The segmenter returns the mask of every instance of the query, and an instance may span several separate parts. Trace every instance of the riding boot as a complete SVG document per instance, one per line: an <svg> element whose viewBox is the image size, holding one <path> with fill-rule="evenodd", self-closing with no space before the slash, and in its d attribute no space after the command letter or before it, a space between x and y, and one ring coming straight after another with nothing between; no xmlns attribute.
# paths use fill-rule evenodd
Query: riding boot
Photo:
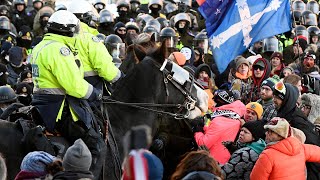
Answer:
<svg viewBox="0 0 320 180"><path fill-rule="evenodd" d="M100 172L102 172L105 160L105 157L107 152L107 148L106 144L103 139L99 132L98 134L93 128L90 128L84 137L82 138L85 143L88 147L92 155L92 163L90 169L90 170L93 174L95 178L95 180L100 180L100 175L104 174Z"/></svg>

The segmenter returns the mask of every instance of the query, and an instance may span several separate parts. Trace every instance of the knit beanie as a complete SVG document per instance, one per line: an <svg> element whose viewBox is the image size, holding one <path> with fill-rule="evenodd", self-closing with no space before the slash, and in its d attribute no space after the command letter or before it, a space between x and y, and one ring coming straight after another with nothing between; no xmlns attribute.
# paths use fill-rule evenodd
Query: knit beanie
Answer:
<svg viewBox="0 0 320 180"><path fill-rule="evenodd" d="M32 72L29 70L24 70L20 75L20 80L21 82L25 79L28 78L32 78Z"/></svg>
<svg viewBox="0 0 320 180"><path fill-rule="evenodd" d="M261 118L263 113L263 109L262 105L256 102L251 102L247 104L246 107L248 109L255 111L257 115L259 121Z"/></svg>
<svg viewBox="0 0 320 180"><path fill-rule="evenodd" d="M114 27L114 31L117 32L115 31L122 27L125 28L126 28L124 23L120 22L116 23Z"/></svg>
<svg viewBox="0 0 320 180"><path fill-rule="evenodd" d="M261 87L263 86L267 86L271 88L273 90L276 83L277 83L281 80L280 79L278 75L275 75L265 80L261 83Z"/></svg>
<svg viewBox="0 0 320 180"><path fill-rule="evenodd" d="M271 55L270 60L271 60L276 57L277 57L282 61L283 60L283 56L282 53L278 52L275 52Z"/></svg>
<svg viewBox="0 0 320 180"><path fill-rule="evenodd" d="M79 139L75 141L73 145L68 148L63 159L63 166L66 171L88 171L91 165L92 160L92 156L91 153L86 145L83 141L82 139Z"/></svg>
<svg viewBox="0 0 320 180"><path fill-rule="evenodd" d="M282 100L284 100L286 93L286 88L283 82L281 81L280 81L276 84L275 84L273 92L274 95L277 96Z"/></svg>
<svg viewBox="0 0 320 180"><path fill-rule="evenodd" d="M43 151L34 151L27 154L22 161L20 168L23 171L38 173L46 172L46 166L54 161L56 158L48 153Z"/></svg>
<svg viewBox="0 0 320 180"><path fill-rule="evenodd" d="M12 43L5 41L1 44L1 46L0 53L2 57L6 57L4 56L8 55L8 53L10 49L13 45Z"/></svg>
<svg viewBox="0 0 320 180"><path fill-rule="evenodd" d="M236 66L236 70L238 70L238 69L242 63L243 64L244 64L248 66L249 68L250 66L249 61L242 56L238 56L235 58Z"/></svg>
<svg viewBox="0 0 320 180"><path fill-rule="evenodd" d="M294 44L300 44L298 45L302 48L303 52L307 47L308 43L307 42L307 38L301 35L294 38Z"/></svg>
<svg viewBox="0 0 320 180"><path fill-rule="evenodd" d="M286 119L281 118L277 117L274 117L269 121L267 125L264 125L264 129L269 129L273 131L275 133L284 138L290 137L292 133L292 130L289 124Z"/></svg>
<svg viewBox="0 0 320 180"><path fill-rule="evenodd" d="M23 61L25 57L24 56L23 48L16 46L14 47L12 47L9 51L9 59L10 63L14 65L15 66L19 67L21 66Z"/></svg>
<svg viewBox="0 0 320 180"><path fill-rule="evenodd" d="M249 121L245 123L242 127L244 127L248 129L252 135L254 139L254 141L258 141L260 138L263 139L264 139L265 135L265 131L263 126L263 122L261 121Z"/></svg>
<svg viewBox="0 0 320 180"><path fill-rule="evenodd" d="M230 91L226 90L222 90L215 94L214 99L214 100L217 105L216 105L217 107L220 106L228 104L232 104L230 103L234 102L234 100L233 93Z"/></svg>
<svg viewBox="0 0 320 180"><path fill-rule="evenodd" d="M24 82L21 82L17 84L16 89L16 94L28 94L28 95L32 94L32 88L28 83Z"/></svg>

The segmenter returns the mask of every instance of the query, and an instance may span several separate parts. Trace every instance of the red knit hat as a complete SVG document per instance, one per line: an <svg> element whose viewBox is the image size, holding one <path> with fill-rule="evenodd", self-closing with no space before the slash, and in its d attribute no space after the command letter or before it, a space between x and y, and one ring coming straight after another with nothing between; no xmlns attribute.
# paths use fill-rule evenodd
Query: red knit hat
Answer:
<svg viewBox="0 0 320 180"><path fill-rule="evenodd" d="M276 57L277 57L281 60L283 60L283 56L282 53L278 52L275 52L271 55L270 60L271 60Z"/></svg>

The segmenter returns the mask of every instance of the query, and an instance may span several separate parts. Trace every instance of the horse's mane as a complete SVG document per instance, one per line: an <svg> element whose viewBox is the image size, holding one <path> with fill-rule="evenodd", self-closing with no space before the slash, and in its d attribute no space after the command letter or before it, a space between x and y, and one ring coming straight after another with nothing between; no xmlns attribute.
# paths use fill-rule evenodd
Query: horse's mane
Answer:
<svg viewBox="0 0 320 180"><path fill-rule="evenodd" d="M149 56L155 60L159 63L161 63L162 64L165 58L169 56L169 52L167 47L166 47L165 43L162 43L160 47L153 50L149 52L148 52L147 56Z"/></svg>

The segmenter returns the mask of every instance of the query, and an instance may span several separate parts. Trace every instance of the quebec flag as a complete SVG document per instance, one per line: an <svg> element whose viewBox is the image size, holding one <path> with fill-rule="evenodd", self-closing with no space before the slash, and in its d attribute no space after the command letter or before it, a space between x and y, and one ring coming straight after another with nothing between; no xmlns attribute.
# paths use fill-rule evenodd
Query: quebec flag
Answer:
<svg viewBox="0 0 320 180"><path fill-rule="evenodd" d="M198 4L200 5L199 10L206 20L206 26L210 47L213 53L213 56L220 72L222 72L226 69L228 65L236 56L240 55L254 43L260 40L291 30L291 25L290 4L289 0L197 0Z"/></svg>

